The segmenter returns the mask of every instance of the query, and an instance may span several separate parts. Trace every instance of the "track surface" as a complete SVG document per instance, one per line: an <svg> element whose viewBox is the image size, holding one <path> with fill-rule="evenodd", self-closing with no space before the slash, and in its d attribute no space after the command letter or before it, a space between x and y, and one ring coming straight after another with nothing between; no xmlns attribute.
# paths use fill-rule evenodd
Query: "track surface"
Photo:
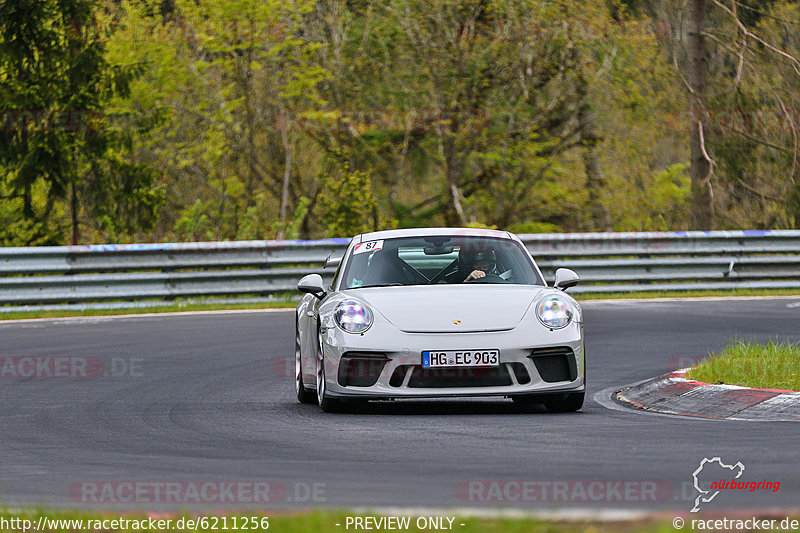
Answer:
<svg viewBox="0 0 800 533"><path fill-rule="evenodd" d="M520 411L508 400L377 403L356 414L324 414L314 406L296 404L293 388L293 316L291 312L226 314L0 324L0 357L87 357L122 375L82 379L19 379L0 376L0 500L8 504L36 504L96 508L192 508L191 501L96 504L69 490L82 482L114 484L137 481L177 482L266 480L285 484L289 497L276 506L517 507L535 509L560 507L688 510L694 497L689 477L704 457L720 456L725 462L742 462L747 468L741 480L781 480L778 492L725 492L706 507L714 510L797 505L800 500L800 428L794 423L758 423L685 419L603 407L592 398L598 391L639 381L674 369L723 346L730 337L800 341L800 306L794 298L769 300L589 303L585 305L589 392L583 411L572 415ZM596 502L570 496L570 502L519 501L513 480L547 481L570 480L586 487L589 481L654 481L671 488L652 502L612 494ZM471 480L499 480L499 487L511 487L511 499L489 503L471 500L458 487ZM309 499L306 489L316 482L317 495Z"/></svg>

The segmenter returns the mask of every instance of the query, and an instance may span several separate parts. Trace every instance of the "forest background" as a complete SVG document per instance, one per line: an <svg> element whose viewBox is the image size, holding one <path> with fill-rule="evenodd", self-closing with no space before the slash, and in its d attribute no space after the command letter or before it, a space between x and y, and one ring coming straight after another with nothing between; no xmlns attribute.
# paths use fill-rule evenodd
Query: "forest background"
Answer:
<svg viewBox="0 0 800 533"><path fill-rule="evenodd" d="M0 0L0 246L340 237L368 230L424 226L495 227L521 233L550 232L800 228L800 171L797 152L800 121L800 1L785 0Z"/></svg>

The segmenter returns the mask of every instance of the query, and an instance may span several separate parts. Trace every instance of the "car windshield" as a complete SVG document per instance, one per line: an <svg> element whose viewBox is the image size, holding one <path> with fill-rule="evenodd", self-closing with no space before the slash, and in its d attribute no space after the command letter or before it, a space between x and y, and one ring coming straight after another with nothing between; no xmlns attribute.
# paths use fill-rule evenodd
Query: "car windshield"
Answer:
<svg viewBox="0 0 800 533"><path fill-rule="evenodd" d="M406 237L362 242L352 248L339 285L341 289L382 286L394 286L475 283L545 285L528 253L521 244L513 240L480 236L429 236L425 237Z"/></svg>

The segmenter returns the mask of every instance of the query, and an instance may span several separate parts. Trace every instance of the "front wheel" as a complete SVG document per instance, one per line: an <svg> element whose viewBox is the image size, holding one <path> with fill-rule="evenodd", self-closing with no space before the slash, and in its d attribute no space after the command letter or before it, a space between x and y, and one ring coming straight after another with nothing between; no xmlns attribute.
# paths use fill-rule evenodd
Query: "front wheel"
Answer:
<svg viewBox="0 0 800 533"><path fill-rule="evenodd" d="M585 397L585 392L575 393L557 394L547 398L543 401L546 408L549 412L556 413L575 412L579 410L583 405Z"/></svg>
<svg viewBox="0 0 800 533"><path fill-rule="evenodd" d="M538 406L542 405L543 399L538 395L529 395L517 395L512 397L513 402L517 405L523 409L528 410L536 408Z"/></svg>
<svg viewBox="0 0 800 533"><path fill-rule="evenodd" d="M316 402L316 398L312 391L311 391L304 386L303 379L301 355L299 332L296 332L295 353L295 381L296 395L299 402L305 404L312 404Z"/></svg>
<svg viewBox="0 0 800 533"><path fill-rule="evenodd" d="M531 409L539 405L543 405L550 413L562 413L578 411L583 405L585 396L585 392L580 392L576 393L531 394L512 396L513 402L525 409Z"/></svg>
<svg viewBox="0 0 800 533"><path fill-rule="evenodd" d="M324 412L338 412L342 410L342 404L341 400L332 398L326 394L326 380L324 360L321 343L320 344L320 352L317 358L316 387L317 387L316 394L317 403Z"/></svg>

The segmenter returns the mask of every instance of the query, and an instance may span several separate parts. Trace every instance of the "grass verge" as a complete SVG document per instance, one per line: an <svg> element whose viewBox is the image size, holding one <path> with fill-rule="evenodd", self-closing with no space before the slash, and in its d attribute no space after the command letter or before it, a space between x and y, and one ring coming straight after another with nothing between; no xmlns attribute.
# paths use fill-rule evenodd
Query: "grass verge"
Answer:
<svg viewBox="0 0 800 533"><path fill-rule="evenodd" d="M712 384L726 384L750 387L800 391L800 348L797 344L769 342L765 345L733 338L720 353L711 354L710 358L703 361L687 373L687 378Z"/></svg>
<svg viewBox="0 0 800 533"><path fill-rule="evenodd" d="M263 309L276 308L293 308L297 305L297 301L292 301L287 299L255 303L193 303L189 304L183 303L178 303L171 305L135 308L87 309L77 310L65 309L0 312L0 320L6 320L40 318L127 315L154 313L166 313L200 311Z"/></svg>
<svg viewBox="0 0 800 533"><path fill-rule="evenodd" d="M147 520L149 515L159 520L172 519L171 527L148 529L152 533L170 533L204 531L246 531L250 533L319 533L334 532L339 533L356 530L353 524L347 527L347 517L368 516L344 511L317 511L293 513L283 512L265 515L259 512L247 512L218 514L208 512L199 516L207 516L206 526L217 525L216 529L200 526L196 529L187 526L187 519L194 519L199 515L136 514L127 513L122 516L103 513L74 511L54 511L38 509L34 511L0 511L0 533L24 533L22 527L10 527L1 521L15 518L28 520L35 529L41 515L46 519L63 521L59 524L50 523L46 533L69 533L90 532L116 533L146 531L147 526L131 527L137 521ZM660 519L649 519L633 521L582 521L558 522L529 518L461 518L449 516L454 519L451 530L461 533L566 533L590 532L603 533L663 533L675 531L671 521ZM435 527L418 528L416 521L419 516L409 516L409 527L401 530L412 532L434 531ZM370 530L380 532L388 532L399 528L377 527ZM244 517L248 517L245 527L234 527L233 519L237 518L237 526L242 525ZM117 519L128 520L128 523L113 524L109 521ZM97 520L108 520L96 527L92 523ZM183 528L175 525L183 517ZM227 517L224 530L222 518ZM443 523L446 527L449 521L445 518ZM266 522L262 521L264 516L268 517ZM430 515L437 518L444 515Z"/></svg>

